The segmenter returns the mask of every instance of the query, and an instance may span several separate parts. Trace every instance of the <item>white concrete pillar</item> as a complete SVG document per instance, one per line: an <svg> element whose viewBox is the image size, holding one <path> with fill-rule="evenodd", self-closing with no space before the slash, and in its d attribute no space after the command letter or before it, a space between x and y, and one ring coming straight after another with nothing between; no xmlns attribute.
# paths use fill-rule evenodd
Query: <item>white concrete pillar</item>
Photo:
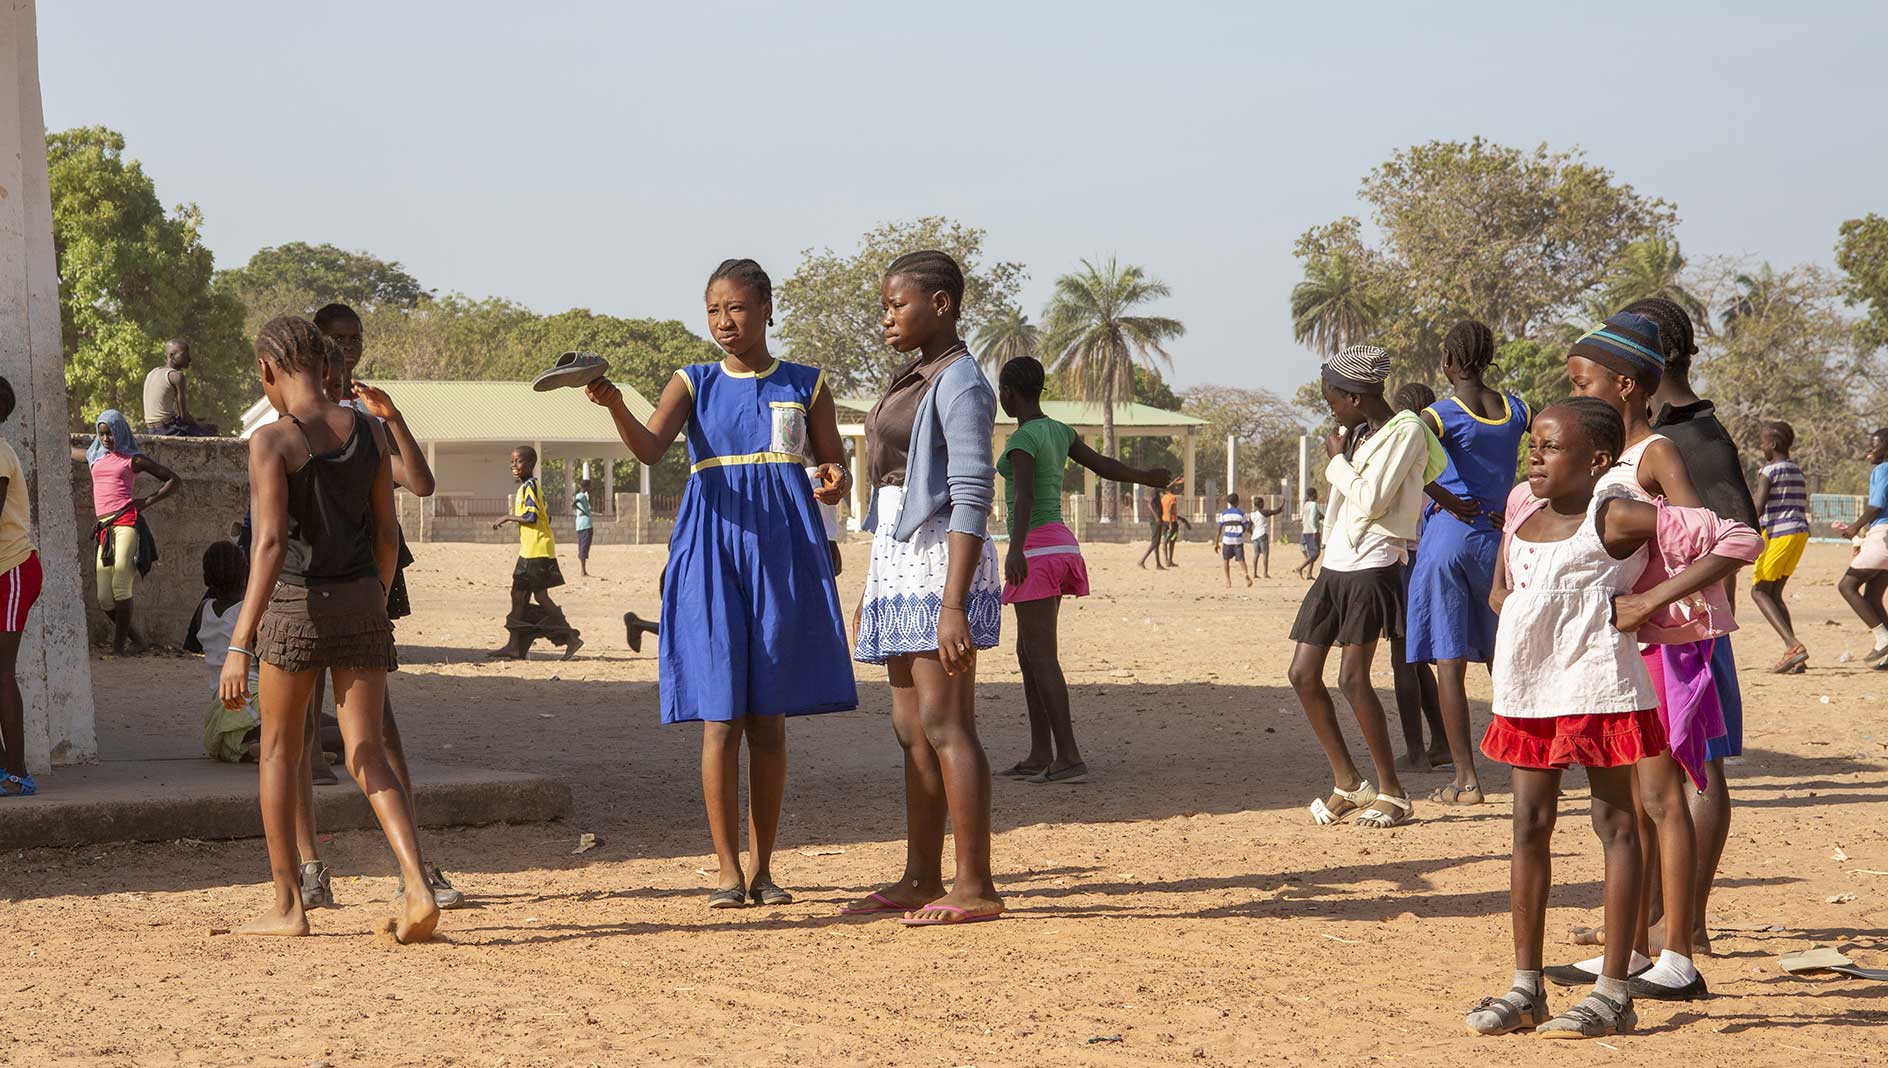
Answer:
<svg viewBox="0 0 1888 1068"><path fill-rule="evenodd" d="M95 716L72 495L60 313L43 116L38 77L35 0L0 0L0 371L16 390L17 409L0 431L15 446L25 471L44 576L42 594L31 615L16 665L24 703L25 753L29 770L43 773L50 765L88 762L97 759Z"/></svg>
<svg viewBox="0 0 1888 1068"><path fill-rule="evenodd" d="M1196 494L1195 484L1197 439L1194 431L1189 428L1184 435L1184 450L1183 495L1188 498L1193 498Z"/></svg>
<svg viewBox="0 0 1888 1068"><path fill-rule="evenodd" d="M1227 439L1226 480L1226 492L1230 493L1237 492L1238 488L1236 473L1237 435L1228 434Z"/></svg>

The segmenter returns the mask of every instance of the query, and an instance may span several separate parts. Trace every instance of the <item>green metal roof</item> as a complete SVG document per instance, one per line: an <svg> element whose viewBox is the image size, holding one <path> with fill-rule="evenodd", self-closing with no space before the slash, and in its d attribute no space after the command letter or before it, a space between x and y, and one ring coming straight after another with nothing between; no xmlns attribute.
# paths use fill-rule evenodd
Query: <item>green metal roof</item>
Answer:
<svg viewBox="0 0 1888 1068"><path fill-rule="evenodd" d="M1117 403L1114 407L1114 423L1119 428L1180 427L1200 427L1208 425L1207 421L1187 414L1137 403ZM1045 416L1075 427L1099 427L1102 422L1102 407L1099 403L1055 400L1044 400L1041 405ZM876 398L866 397L836 398L836 405L839 421L843 423L860 423L876 402ZM999 411L996 418L999 424L1014 424L1015 420Z"/></svg>
<svg viewBox="0 0 1888 1068"><path fill-rule="evenodd" d="M621 443L608 411L590 402L582 390L562 388L539 394L526 382L482 381L406 381L372 380L372 384L386 391L400 409L416 439L422 442L468 442ZM653 405L637 391L619 383L627 407L637 418L646 422L652 415Z"/></svg>

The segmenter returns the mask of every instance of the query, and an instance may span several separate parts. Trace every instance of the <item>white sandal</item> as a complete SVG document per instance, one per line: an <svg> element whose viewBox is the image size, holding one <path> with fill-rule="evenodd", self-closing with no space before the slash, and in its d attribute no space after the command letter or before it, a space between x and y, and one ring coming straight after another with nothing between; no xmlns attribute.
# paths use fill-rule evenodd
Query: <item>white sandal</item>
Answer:
<svg viewBox="0 0 1888 1068"><path fill-rule="evenodd" d="M1378 796L1368 780L1361 780L1357 788L1349 791L1334 787L1331 794L1349 807L1334 809L1322 798L1314 800L1308 808L1319 826L1333 826L1355 815Z"/></svg>
<svg viewBox="0 0 1888 1068"><path fill-rule="evenodd" d="M1388 829L1409 822L1413 819L1414 806L1412 801L1406 796L1400 797L1379 793L1370 804L1381 802L1389 806L1394 811L1386 812L1366 807L1355 815L1356 825L1375 829Z"/></svg>

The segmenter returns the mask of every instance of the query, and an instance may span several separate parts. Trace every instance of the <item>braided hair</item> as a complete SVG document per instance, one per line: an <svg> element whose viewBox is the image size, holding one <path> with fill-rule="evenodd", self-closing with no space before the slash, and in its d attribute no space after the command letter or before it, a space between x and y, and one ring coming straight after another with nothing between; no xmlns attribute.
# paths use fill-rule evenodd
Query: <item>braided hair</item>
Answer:
<svg viewBox="0 0 1888 1068"><path fill-rule="evenodd" d="M1398 411L1406 411L1419 413L1436 402L1437 396L1434 390L1425 383L1413 381L1404 384L1396 392L1393 399L1393 407Z"/></svg>
<svg viewBox="0 0 1888 1068"><path fill-rule="evenodd" d="M1610 404L1596 398L1586 397L1573 397L1549 405L1541 414L1559 412L1570 418L1589 445L1607 453L1617 459L1623 450L1625 429L1623 418Z"/></svg>
<svg viewBox="0 0 1888 1068"><path fill-rule="evenodd" d="M248 561L241 548L231 541L221 540L211 543L206 549L202 558L202 576L205 587L212 592L241 592L247 579Z"/></svg>
<svg viewBox="0 0 1888 1068"><path fill-rule="evenodd" d="M1038 400L1044 388L1046 377L1044 367L1036 358L1029 356L1019 356L1006 361L999 374L999 385L1012 390L1020 397L1031 400Z"/></svg>
<svg viewBox="0 0 1888 1068"><path fill-rule="evenodd" d="M723 260L709 278L705 288L711 288L715 282L725 279L731 280L745 287L757 296L761 304L772 300L772 284L769 276L757 261L749 258Z"/></svg>
<svg viewBox="0 0 1888 1068"><path fill-rule="evenodd" d="M1445 355L1464 376L1479 377L1492 364L1495 354L1494 334L1488 326L1478 321L1464 320L1454 325L1444 339L1443 348Z"/></svg>
<svg viewBox="0 0 1888 1068"><path fill-rule="evenodd" d="M1642 315L1652 320L1659 328L1660 347L1666 360L1666 374L1688 374L1691 364L1691 357L1699 351L1695 343L1694 326L1689 315L1682 306L1666 298L1654 297L1636 301L1622 310Z"/></svg>
<svg viewBox="0 0 1888 1068"><path fill-rule="evenodd" d="M311 374L319 378L324 378L327 340L314 323L296 316L278 316L264 324L258 333L253 347L257 357L286 372Z"/></svg>
<svg viewBox="0 0 1888 1068"><path fill-rule="evenodd" d="M334 324L343 321L351 321L357 324L361 323L360 316L349 306L343 303L333 302L323 306L314 313L313 324L324 334L328 333Z"/></svg>
<svg viewBox="0 0 1888 1068"><path fill-rule="evenodd" d="M902 275L917 284L927 295L942 291L950 298L950 315L954 318L961 315L966 282L961 268L953 258L944 252L935 250L924 250L903 255L894 260L886 271L885 279Z"/></svg>

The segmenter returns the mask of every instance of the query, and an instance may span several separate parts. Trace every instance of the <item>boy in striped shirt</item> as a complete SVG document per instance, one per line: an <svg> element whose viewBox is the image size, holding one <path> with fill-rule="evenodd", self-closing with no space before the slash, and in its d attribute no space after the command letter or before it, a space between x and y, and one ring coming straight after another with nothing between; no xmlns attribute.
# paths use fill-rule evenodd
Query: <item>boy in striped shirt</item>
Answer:
<svg viewBox="0 0 1888 1068"><path fill-rule="evenodd" d="M1765 464L1759 471L1753 498L1760 517L1765 547L1753 570L1752 599L1786 645L1785 654L1771 669L1776 673L1801 673L1809 660L1805 646L1798 640L1783 592L1803 554L1809 536L1807 482L1803 470L1789 457L1795 435L1790 423L1775 420L1761 426L1759 444Z"/></svg>
<svg viewBox="0 0 1888 1068"><path fill-rule="evenodd" d="M1239 506L1239 496L1234 492L1226 496L1227 507L1218 514L1217 520L1226 586L1231 587L1230 570L1231 562L1236 559L1240 562L1242 574L1248 587L1253 586L1253 578L1247 566L1244 545L1252 526L1249 516Z"/></svg>

